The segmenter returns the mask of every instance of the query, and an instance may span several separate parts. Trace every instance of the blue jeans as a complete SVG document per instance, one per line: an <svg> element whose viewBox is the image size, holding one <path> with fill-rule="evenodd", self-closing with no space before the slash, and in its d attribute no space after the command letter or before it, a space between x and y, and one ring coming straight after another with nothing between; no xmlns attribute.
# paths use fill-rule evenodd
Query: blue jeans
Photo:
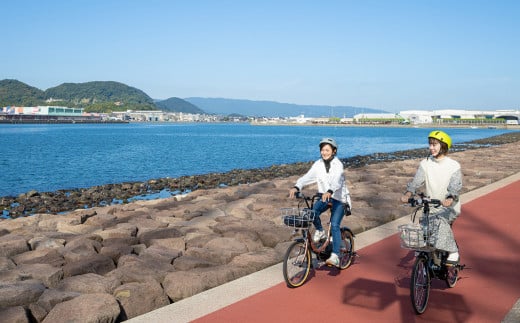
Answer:
<svg viewBox="0 0 520 323"><path fill-rule="evenodd" d="M330 199L329 202L332 202L331 213L331 234L333 241L332 249L335 254L339 255L341 243L341 237L340 226L342 219L344 215L344 206L342 202L334 199ZM313 223L317 231L318 230L323 230L323 228L320 217L321 213L322 213L328 209L328 203L324 202L320 199L314 203L313 209L315 212L315 217Z"/></svg>

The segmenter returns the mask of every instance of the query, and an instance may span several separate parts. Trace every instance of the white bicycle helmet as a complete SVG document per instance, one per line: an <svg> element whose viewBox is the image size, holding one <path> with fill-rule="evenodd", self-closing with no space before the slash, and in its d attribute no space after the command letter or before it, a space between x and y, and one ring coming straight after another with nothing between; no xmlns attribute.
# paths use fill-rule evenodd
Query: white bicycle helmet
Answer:
<svg viewBox="0 0 520 323"><path fill-rule="evenodd" d="M320 150L324 144L330 144L333 148L337 150L338 148L338 146L335 140L331 138L323 138L320 142L319 144Z"/></svg>

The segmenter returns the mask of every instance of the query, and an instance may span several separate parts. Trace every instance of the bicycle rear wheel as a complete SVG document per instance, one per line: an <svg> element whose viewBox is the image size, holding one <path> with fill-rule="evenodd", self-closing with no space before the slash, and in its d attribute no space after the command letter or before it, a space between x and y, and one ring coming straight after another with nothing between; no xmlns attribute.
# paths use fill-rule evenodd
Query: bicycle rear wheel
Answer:
<svg viewBox="0 0 520 323"><path fill-rule="evenodd" d="M429 270L427 264L427 260L424 256L420 256L416 258L412 272L410 291L411 300L414 310L418 314L422 314L426 309L429 297L430 287L430 275Z"/></svg>
<svg viewBox="0 0 520 323"><path fill-rule="evenodd" d="M310 270L312 260L310 250L306 247L304 242L296 241L291 244L286 253L284 257L283 266L283 272L284 278L288 287L294 288L303 285L308 277Z"/></svg>
<svg viewBox="0 0 520 323"><path fill-rule="evenodd" d="M352 233L348 230L343 230L342 228L341 235L342 241L339 255L338 256L340 260L340 269L344 269L348 268L351 264L354 256L354 239Z"/></svg>

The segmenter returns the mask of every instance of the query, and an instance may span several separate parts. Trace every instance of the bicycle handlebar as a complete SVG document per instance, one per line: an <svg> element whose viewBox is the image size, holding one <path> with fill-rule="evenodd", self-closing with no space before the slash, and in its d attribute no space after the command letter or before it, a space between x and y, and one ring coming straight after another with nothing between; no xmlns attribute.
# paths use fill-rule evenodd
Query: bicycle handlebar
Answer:
<svg viewBox="0 0 520 323"><path fill-rule="evenodd" d="M435 207L439 207L442 203L442 201L438 199L433 199L428 197L423 194L425 193L420 193L413 197L409 198L407 204L408 204L413 207L419 207L423 206L432 205Z"/></svg>
<svg viewBox="0 0 520 323"><path fill-rule="evenodd" d="M303 192L299 191L295 193L295 198L306 200L311 201L309 200L315 199L319 197L321 197L322 194L321 193L317 193L311 197L305 196Z"/></svg>
<svg viewBox="0 0 520 323"><path fill-rule="evenodd" d="M322 195L321 193L317 193L310 197L304 195L303 192L299 191L295 193L295 198L300 199L306 203L307 208L312 208L314 204L315 200L319 199Z"/></svg>

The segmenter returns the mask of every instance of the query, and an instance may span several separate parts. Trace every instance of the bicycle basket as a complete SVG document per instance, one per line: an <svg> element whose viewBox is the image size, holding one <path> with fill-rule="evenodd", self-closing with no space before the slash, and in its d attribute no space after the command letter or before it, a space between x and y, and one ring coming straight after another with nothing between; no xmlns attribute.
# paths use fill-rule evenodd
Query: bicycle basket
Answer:
<svg viewBox="0 0 520 323"><path fill-rule="evenodd" d="M398 228L400 233L400 237L401 247L406 249L421 250L430 251L435 249L438 233L439 225L439 221L433 217L429 217L428 222L423 218L419 220L420 224L413 223L409 224L401 225Z"/></svg>
<svg viewBox="0 0 520 323"><path fill-rule="evenodd" d="M282 218L285 225L296 228L307 228L311 224L314 219L315 213L313 210L306 208L302 209L294 208L282 208L281 211Z"/></svg>

